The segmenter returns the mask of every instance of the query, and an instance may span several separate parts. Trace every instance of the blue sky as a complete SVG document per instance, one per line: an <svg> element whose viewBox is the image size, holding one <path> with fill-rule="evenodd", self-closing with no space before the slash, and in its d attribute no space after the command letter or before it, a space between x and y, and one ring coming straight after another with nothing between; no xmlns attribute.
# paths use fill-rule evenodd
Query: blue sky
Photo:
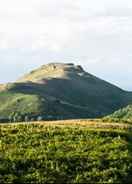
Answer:
<svg viewBox="0 0 132 184"><path fill-rule="evenodd" d="M123 89L132 90L131 82L132 78L132 4L131 0L77 0L20 0L5 0L0 2L0 70L0 83L10 81L14 81L23 74L41 65L51 62L72 62L83 65L88 72L113 83L123 88Z"/></svg>

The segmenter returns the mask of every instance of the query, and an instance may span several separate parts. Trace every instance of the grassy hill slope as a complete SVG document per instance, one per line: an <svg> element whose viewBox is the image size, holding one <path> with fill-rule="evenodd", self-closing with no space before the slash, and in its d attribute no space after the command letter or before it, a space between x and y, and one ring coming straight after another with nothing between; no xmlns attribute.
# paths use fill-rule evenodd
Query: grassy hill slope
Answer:
<svg viewBox="0 0 132 184"><path fill-rule="evenodd" d="M106 119L114 119L125 120L132 121L132 105L129 105L125 107L120 109L117 111L116 111L112 114L106 117Z"/></svg>
<svg viewBox="0 0 132 184"><path fill-rule="evenodd" d="M0 125L0 183L66 183L116 183L129 184L132 180L132 134L130 130L132 127L129 125L120 124L119 126L99 122L79 121L63 121L59 122L44 122L29 124L30 123L20 124L12 124Z"/></svg>
<svg viewBox="0 0 132 184"><path fill-rule="evenodd" d="M29 114L35 115L48 116L53 116L53 119L60 118L66 119L73 118L90 118L101 117L105 115L109 114L120 108L124 107L132 102L132 94L124 91L121 89L92 75L84 71L81 66L76 66L72 64L65 64L55 63L57 64L50 63L52 64L45 65L36 70L33 71L21 78L16 83L8 84L4 87L4 91L1 89L0 96L0 116L2 116L4 112L9 118L10 114L10 109L21 114L21 111L24 115L25 111L24 109L28 109ZM30 108L27 107L30 106Z"/></svg>

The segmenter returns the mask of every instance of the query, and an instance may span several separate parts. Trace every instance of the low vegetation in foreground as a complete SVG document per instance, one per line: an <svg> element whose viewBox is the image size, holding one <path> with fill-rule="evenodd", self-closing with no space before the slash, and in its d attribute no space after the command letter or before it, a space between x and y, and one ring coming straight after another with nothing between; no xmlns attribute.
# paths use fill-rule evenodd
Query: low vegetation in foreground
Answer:
<svg viewBox="0 0 132 184"><path fill-rule="evenodd" d="M98 122L76 122L72 121L70 122L47 122L27 124L6 124L0 125L0 183L124 183L131 183L132 179L132 140L131 125L120 124L120 126Z"/></svg>

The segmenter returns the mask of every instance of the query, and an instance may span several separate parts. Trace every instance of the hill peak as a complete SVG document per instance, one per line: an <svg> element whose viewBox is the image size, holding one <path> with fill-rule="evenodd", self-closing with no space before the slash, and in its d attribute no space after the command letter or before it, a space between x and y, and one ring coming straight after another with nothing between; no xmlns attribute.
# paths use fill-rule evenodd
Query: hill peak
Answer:
<svg viewBox="0 0 132 184"><path fill-rule="evenodd" d="M75 68L81 65L76 65L73 63L61 63L57 62L59 63L55 62L57 63L51 63L43 65L44 66L50 66L48 67L52 66L56 67L69 68Z"/></svg>
<svg viewBox="0 0 132 184"><path fill-rule="evenodd" d="M24 82L28 81L35 82L40 82L44 79L57 78L69 78L70 75L70 78L72 74L72 76L75 75L82 75L86 73L83 68L82 66L73 64L74 63L51 63L43 65L41 67L37 69L32 71L28 74L19 79L17 82Z"/></svg>
<svg viewBox="0 0 132 184"><path fill-rule="evenodd" d="M48 63L50 64L43 65L39 68L28 73L15 83L8 83L5 88L2 84L0 87L1 90L0 95L0 116L5 116L9 118L12 112L22 113L29 116L31 115L37 117L40 115L44 117L51 116L55 119L58 118L73 118L81 118L102 117L115 111L129 104L131 104L132 100L132 94L124 91L117 87L109 83L86 72L80 65L76 65L72 63ZM2 89L6 89L3 92Z"/></svg>

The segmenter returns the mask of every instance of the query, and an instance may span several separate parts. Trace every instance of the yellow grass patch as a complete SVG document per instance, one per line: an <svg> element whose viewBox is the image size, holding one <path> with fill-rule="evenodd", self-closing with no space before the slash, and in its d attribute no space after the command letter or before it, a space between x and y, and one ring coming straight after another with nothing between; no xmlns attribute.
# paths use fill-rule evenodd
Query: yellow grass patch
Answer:
<svg viewBox="0 0 132 184"><path fill-rule="evenodd" d="M12 123L8 123L0 124L1 126L4 125L14 125L16 126L22 124L36 124L46 126L59 126L63 127L68 126L82 126L90 128L109 129L109 128L116 129L132 129L132 125L125 123L106 122L102 122L101 119L96 119L92 120L94 119L84 120L80 119L78 120L66 120L50 121L43 121L27 122Z"/></svg>

